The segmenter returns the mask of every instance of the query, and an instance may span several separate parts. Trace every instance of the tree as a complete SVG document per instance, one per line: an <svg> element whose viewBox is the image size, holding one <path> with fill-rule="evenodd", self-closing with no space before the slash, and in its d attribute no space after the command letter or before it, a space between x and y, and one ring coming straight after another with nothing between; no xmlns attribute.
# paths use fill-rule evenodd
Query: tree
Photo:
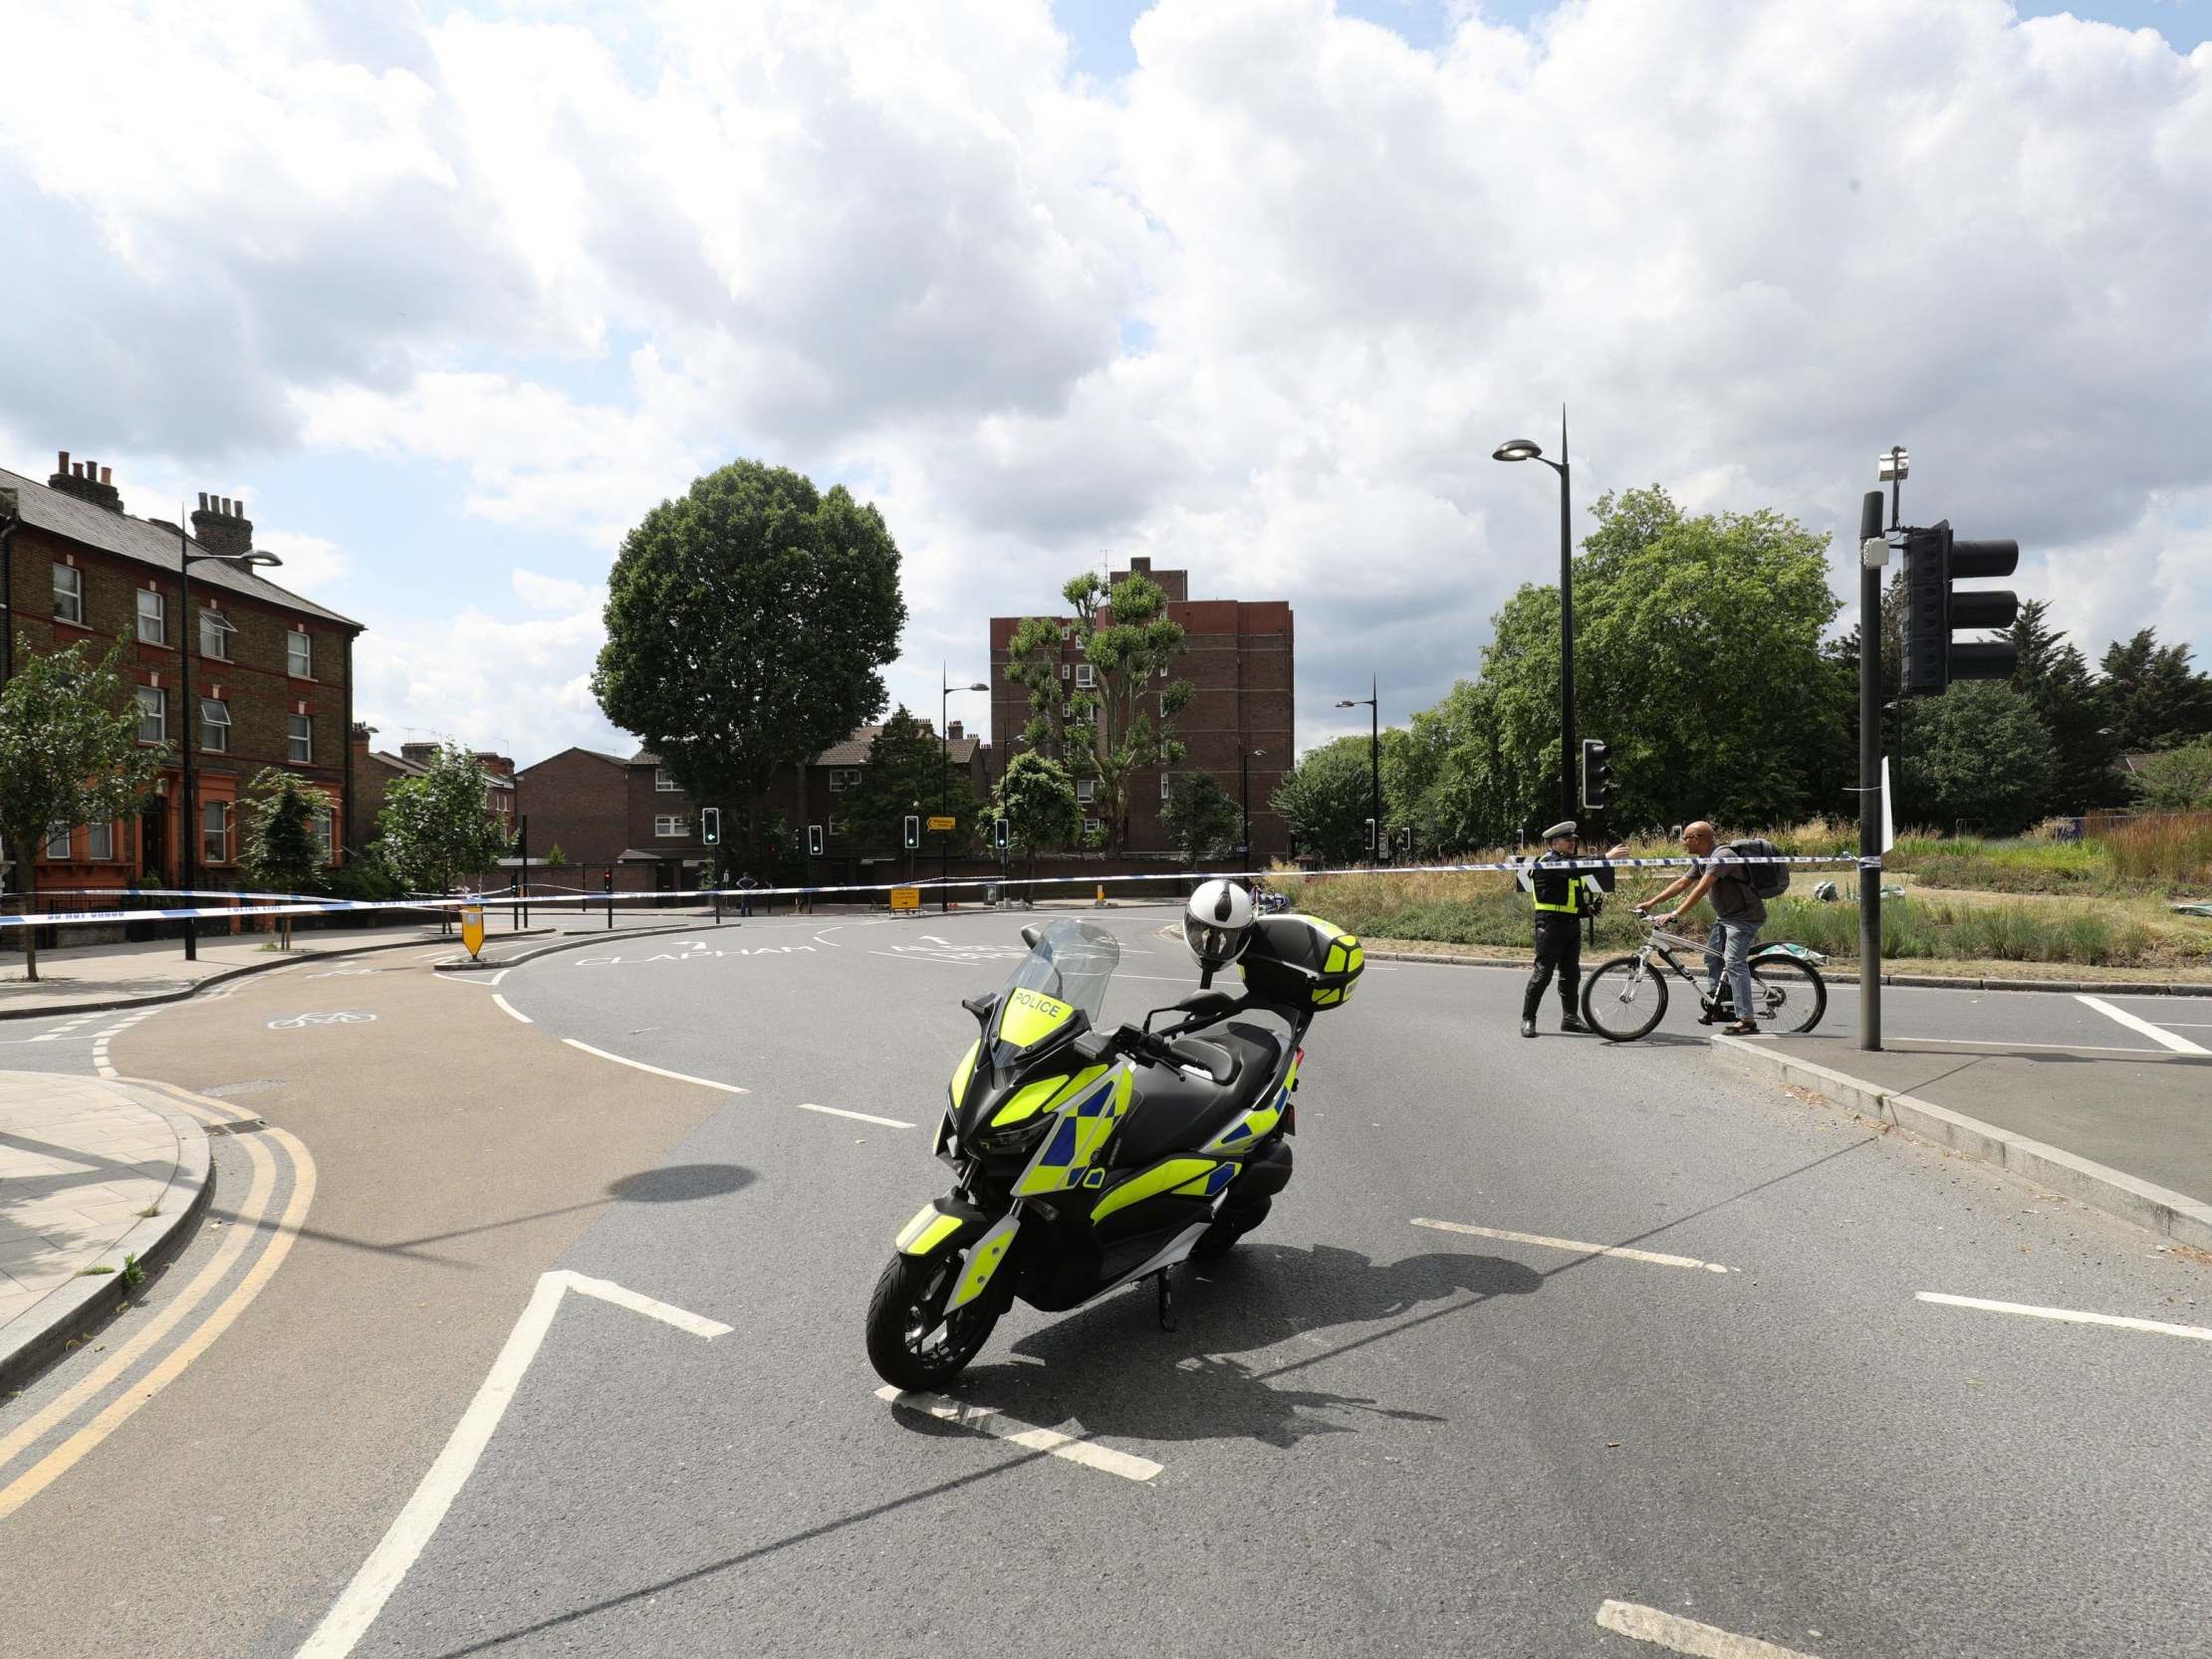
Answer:
<svg viewBox="0 0 2212 1659"><path fill-rule="evenodd" d="M461 879L492 868L510 849L510 837L486 808L488 776L482 762L466 750L451 744L441 747L421 774L390 783L378 821L378 854L397 878L421 890L444 894Z"/></svg>
<svg viewBox="0 0 2212 1659"><path fill-rule="evenodd" d="M1025 618L1009 641L1008 679L1029 691L1031 714L1023 736L1033 750L1063 761L1076 776L1097 779L1096 812L1103 822L1105 846L1117 852L1126 842L1131 776L1142 770L1175 765L1186 752L1174 729L1175 718L1195 693L1189 681L1168 678L1174 661L1185 649L1185 630L1168 616L1166 592L1145 575L1130 573L1110 586L1097 572L1072 577L1061 592L1076 613L1065 640L1058 619ZM1063 674L1063 647L1072 642L1078 662L1091 668L1091 686Z"/></svg>
<svg viewBox="0 0 2212 1659"><path fill-rule="evenodd" d="M555 841L544 856L543 865L547 868L562 868L568 866L569 860L559 842Z"/></svg>
<svg viewBox="0 0 2212 1659"><path fill-rule="evenodd" d="M925 818L938 815L941 799L944 813L957 819L954 847L958 851L970 844L981 811L964 770L952 772L947 786L940 738L927 724L900 705L883 724L872 744L860 787L850 796L843 812L862 844L883 847L902 847L902 821L909 813ZM935 850L935 840L925 832L924 844Z"/></svg>
<svg viewBox="0 0 2212 1659"><path fill-rule="evenodd" d="M2212 809L2212 737L2178 747L2145 755L2139 761L2127 784L2137 804L2147 811L2180 811Z"/></svg>
<svg viewBox="0 0 2212 1659"><path fill-rule="evenodd" d="M2103 678L2100 689L2107 724L2121 749L2140 751L2172 746L2191 737L2212 732L2212 678L2190 667L2191 647L2184 643L2159 647L2153 627L2144 627L2126 642L2109 644L2100 662Z"/></svg>
<svg viewBox="0 0 2212 1659"><path fill-rule="evenodd" d="M2057 766L2057 751L2028 697L2003 681L1962 681L1939 696L1908 704L1906 736L1915 779L1914 810L1947 830L1957 825L1990 833L2013 833L2034 822L2049 796Z"/></svg>
<svg viewBox="0 0 2212 1659"><path fill-rule="evenodd" d="M253 778L241 810L242 826L239 858L250 879L259 887L291 893L321 892L325 884L324 857L313 827L316 814L332 805L325 792L306 786L291 772L270 766ZM281 921L283 948L291 949L291 917Z"/></svg>
<svg viewBox="0 0 2212 1659"><path fill-rule="evenodd" d="M753 847L755 806L779 766L801 766L874 716L885 703L880 667L894 659L906 609L899 591L900 554L879 513L838 485L825 494L801 474L743 459L695 480L683 497L654 507L626 536L610 576L606 643L600 654L592 688L611 721L638 735L696 803L719 808L733 829L717 861L725 868L728 847Z"/></svg>
<svg viewBox="0 0 2212 1659"><path fill-rule="evenodd" d="M1283 818L1300 849L1334 866L1358 862L1364 857L1364 822L1369 815L1372 787L1368 738L1347 736L1308 752L1280 783L1270 801L1275 812Z"/></svg>
<svg viewBox="0 0 2212 1659"><path fill-rule="evenodd" d="M2113 768L2120 750L2109 725L2108 713L2082 651L2049 623L2047 600L2026 600L2009 634L2019 658L2011 683L2029 699L2053 740L2056 760L2052 797L2032 816L2076 815L2113 800L2116 783Z"/></svg>
<svg viewBox="0 0 2212 1659"><path fill-rule="evenodd" d="M1037 852L1066 846L1080 833L1081 820L1074 784L1064 766L1048 756L1031 751L1015 755L997 784L996 807L1008 825L1010 851L1026 855L1033 878Z"/></svg>
<svg viewBox="0 0 2212 1659"><path fill-rule="evenodd" d="M0 832L13 856L20 901L26 911L37 888L37 853L53 830L94 822L112 822L131 812L149 789L166 755L165 748L137 743L137 714L125 664L131 638L126 634L97 662L83 643L44 655L22 650L22 664L0 692ZM38 981L35 928L23 929L27 980Z"/></svg>
<svg viewBox="0 0 2212 1659"><path fill-rule="evenodd" d="M1162 817L1170 841L1191 864L1222 853L1238 843L1242 818L1239 805L1211 774L1200 770L1177 773Z"/></svg>

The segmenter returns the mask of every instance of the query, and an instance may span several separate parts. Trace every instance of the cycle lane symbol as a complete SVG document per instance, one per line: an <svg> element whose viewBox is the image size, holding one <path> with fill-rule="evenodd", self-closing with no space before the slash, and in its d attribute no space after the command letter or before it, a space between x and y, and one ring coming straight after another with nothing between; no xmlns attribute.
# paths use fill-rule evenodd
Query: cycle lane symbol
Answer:
<svg viewBox="0 0 2212 1659"><path fill-rule="evenodd" d="M356 1010L344 1010L328 1012L312 1012L266 1022L268 1030L297 1030L311 1027L368 1023L375 1021L377 1017L373 1012Z"/></svg>

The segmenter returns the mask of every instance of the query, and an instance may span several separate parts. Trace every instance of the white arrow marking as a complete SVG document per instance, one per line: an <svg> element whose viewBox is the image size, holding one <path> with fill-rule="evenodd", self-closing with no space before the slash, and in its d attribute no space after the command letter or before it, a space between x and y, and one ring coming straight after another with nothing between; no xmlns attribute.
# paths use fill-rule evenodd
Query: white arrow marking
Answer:
<svg viewBox="0 0 2212 1659"><path fill-rule="evenodd" d="M541 1344L565 1295L571 1291L628 1308L710 1340L733 1328L603 1280L556 1269L541 1276L520 1318L445 1446L386 1534L298 1653L295 1659L344 1659L367 1632L436 1531L454 1499L470 1477Z"/></svg>

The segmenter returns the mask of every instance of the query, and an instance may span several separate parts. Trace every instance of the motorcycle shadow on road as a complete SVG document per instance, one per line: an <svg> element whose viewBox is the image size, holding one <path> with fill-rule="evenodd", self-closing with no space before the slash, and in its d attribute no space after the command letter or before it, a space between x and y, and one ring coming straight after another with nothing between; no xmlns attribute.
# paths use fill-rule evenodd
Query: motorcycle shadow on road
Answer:
<svg viewBox="0 0 2212 1659"><path fill-rule="evenodd" d="M1175 1332L1157 1327L1155 1287L1145 1282L1019 1338L1012 1351L1037 1363L979 1363L960 1388L1015 1418L1044 1425L1076 1420L1089 1435L1154 1440L1249 1439L1284 1449L1311 1435L1350 1433L1371 1418L1420 1423L1446 1422L1433 1413L1392 1408L1371 1397L1294 1385L1285 1380L1299 1371L1434 1319L1479 1307L1499 1297L1533 1294L1545 1280L1526 1265L1483 1255L1427 1253L1379 1266L1354 1250L1323 1245L1307 1250L1247 1241L1223 1260L1178 1274Z"/></svg>

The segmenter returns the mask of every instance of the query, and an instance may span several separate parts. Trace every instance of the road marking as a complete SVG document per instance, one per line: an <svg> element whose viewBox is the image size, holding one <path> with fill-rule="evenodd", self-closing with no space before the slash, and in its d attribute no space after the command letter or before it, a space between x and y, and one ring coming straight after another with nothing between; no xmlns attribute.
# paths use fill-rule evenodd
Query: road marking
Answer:
<svg viewBox="0 0 2212 1659"><path fill-rule="evenodd" d="M2098 1053L2133 1056L2137 1058L2162 1058L2153 1051L2137 1047L2026 1042L1998 1038L1976 1039L1925 1039L1904 1037L1884 1039L1887 1043L2000 1052L2011 1050L2055 1051L2073 1053ZM2207 1051L2196 1050L2200 1055Z"/></svg>
<svg viewBox="0 0 2212 1659"><path fill-rule="evenodd" d="M294 1167L294 1186L283 1214L261 1253L231 1293L156 1365L87 1425L0 1493L0 1518L10 1514L59 1478L169 1384L231 1325L287 1258L314 1198L318 1179L316 1164L304 1144L284 1130L273 1126L241 1142L256 1166L252 1190L265 1203L273 1178L273 1161L261 1145L272 1140L284 1148ZM141 1331L104 1367L50 1405L0 1445L0 1460L17 1449L17 1437L34 1438L62 1412L103 1386L180 1318L227 1270L238 1254L229 1239L183 1298ZM258 1231L258 1210L234 1221L239 1248ZM186 1105L193 1115L210 1122L232 1121L243 1115Z"/></svg>
<svg viewBox="0 0 2212 1659"><path fill-rule="evenodd" d="M2212 1055L2212 1051L2177 1036L2150 1022L2133 1015L2091 995L2078 995L2076 1000L2174 1052L2193 1055Z"/></svg>
<svg viewBox="0 0 2212 1659"><path fill-rule="evenodd" d="M745 1094L752 1092L747 1088L664 1068L616 1055L571 1038L562 1040L568 1046L609 1061L671 1079L684 1081L726 1092Z"/></svg>
<svg viewBox="0 0 2212 1659"><path fill-rule="evenodd" d="M506 1000L501 994L495 992L491 995L494 1003L510 1016L521 1023L528 1024L534 1023L529 1017L522 1014L510 1004Z"/></svg>
<svg viewBox="0 0 2212 1659"><path fill-rule="evenodd" d="M967 1403L936 1394L908 1392L886 1385L876 1390L876 1398L1013 1443L1135 1482L1148 1482L1162 1472L1163 1466L1151 1460L1107 1448L1047 1429L1016 1424L994 1408Z"/></svg>
<svg viewBox="0 0 2212 1659"><path fill-rule="evenodd" d="M1926 1303L2079 1323L2101 1325L2208 1341L2212 1341L2212 1328L2138 1318L1956 1296L1942 1293L1921 1292L1916 1294L1916 1300Z"/></svg>
<svg viewBox="0 0 2212 1659"><path fill-rule="evenodd" d="M1595 1621L1602 1628L1699 1659L1813 1659L1809 1655L1756 1638L1739 1635L1648 1606L1609 1599L1599 1607Z"/></svg>
<svg viewBox="0 0 2212 1659"><path fill-rule="evenodd" d="M797 1102L798 1109L839 1116L888 1127L907 1129L918 1127L914 1123L843 1108L829 1106L808 1102Z"/></svg>
<svg viewBox="0 0 2212 1659"><path fill-rule="evenodd" d="M1413 1218L1411 1224L1420 1227L1583 1254L1614 1257L1656 1265L1694 1269L1720 1274L1742 1271L1696 1259L1623 1247L1607 1246L1424 1218Z"/></svg>
<svg viewBox="0 0 2212 1659"><path fill-rule="evenodd" d="M297 1654L295 1659L343 1659L359 1642L426 1545L475 1467L537 1353L566 1293L573 1291L634 1310L711 1340L731 1327L607 1282L556 1269L541 1275L517 1323L446 1444L384 1536Z"/></svg>

